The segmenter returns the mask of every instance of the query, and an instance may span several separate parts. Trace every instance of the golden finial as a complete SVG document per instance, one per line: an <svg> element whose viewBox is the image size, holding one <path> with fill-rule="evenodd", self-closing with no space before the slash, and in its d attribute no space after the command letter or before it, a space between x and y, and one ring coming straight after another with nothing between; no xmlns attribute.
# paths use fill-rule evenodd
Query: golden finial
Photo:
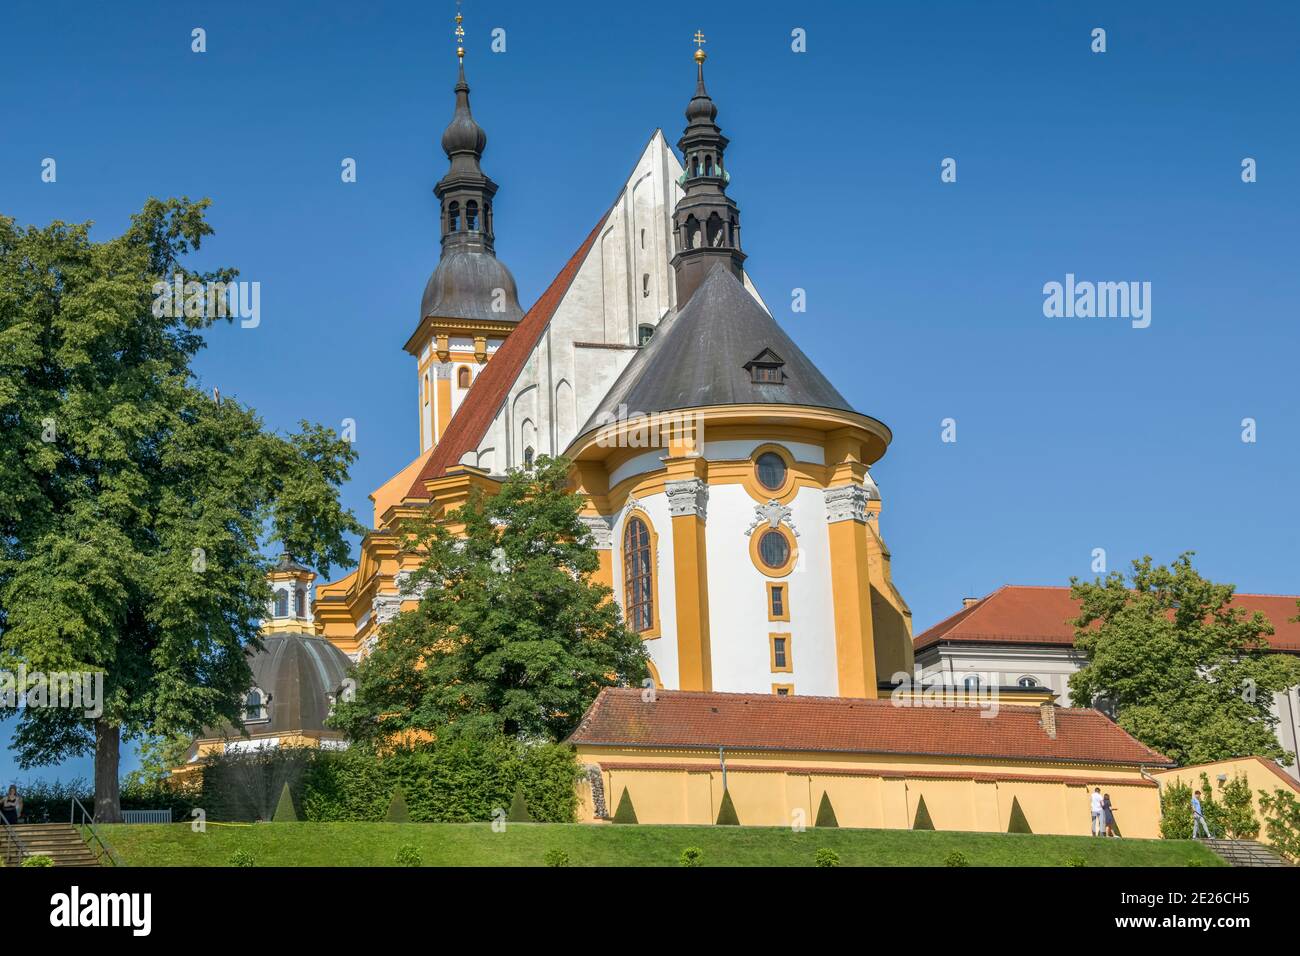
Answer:
<svg viewBox="0 0 1300 956"><path fill-rule="evenodd" d="M456 23L455 34L457 45L457 53L458 59L462 61L465 53L463 43L465 32L462 25L463 20L463 16L460 11L460 0L458 0L457 5L458 9L455 19Z"/></svg>
<svg viewBox="0 0 1300 956"><path fill-rule="evenodd" d="M702 45L707 42L702 32L697 30L693 39L697 46L697 50L694 55L696 62L702 64L707 58L707 54L702 50Z"/></svg>

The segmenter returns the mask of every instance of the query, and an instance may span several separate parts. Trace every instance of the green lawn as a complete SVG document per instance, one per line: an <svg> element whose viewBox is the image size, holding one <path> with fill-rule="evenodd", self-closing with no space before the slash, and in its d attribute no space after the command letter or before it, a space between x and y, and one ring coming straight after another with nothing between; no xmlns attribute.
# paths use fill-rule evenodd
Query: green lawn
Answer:
<svg viewBox="0 0 1300 956"><path fill-rule="evenodd" d="M541 866L547 850L562 849L574 866L675 866L684 847L701 847L704 865L771 866L810 866L819 847L835 849L845 866L937 866L954 850L960 850L973 866L1061 866L1072 858L1082 858L1088 866L1218 866L1223 861L1204 847L1189 841L1134 840L999 834L889 830L809 829L799 834L785 828L508 824L504 833L495 833L488 824L268 823L252 825L208 825L206 833L192 833L189 824L104 826L99 829L128 866L224 866L237 849L249 852L258 866L389 866L404 843L418 847L425 866Z"/></svg>

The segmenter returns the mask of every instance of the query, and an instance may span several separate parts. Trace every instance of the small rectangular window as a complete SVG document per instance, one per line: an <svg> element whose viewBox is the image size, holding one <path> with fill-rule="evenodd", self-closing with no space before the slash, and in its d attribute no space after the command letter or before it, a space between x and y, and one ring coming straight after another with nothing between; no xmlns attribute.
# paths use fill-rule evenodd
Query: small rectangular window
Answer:
<svg viewBox="0 0 1300 956"><path fill-rule="evenodd" d="M768 620L773 621L789 621L790 617L788 593L786 583L767 582L768 604Z"/></svg>
<svg viewBox="0 0 1300 956"><path fill-rule="evenodd" d="M770 654L770 668L772 672L792 672L792 640L789 634L774 634L769 634Z"/></svg>
<svg viewBox="0 0 1300 956"><path fill-rule="evenodd" d="M789 696L793 695L794 685L792 684L772 684L772 692L778 696Z"/></svg>

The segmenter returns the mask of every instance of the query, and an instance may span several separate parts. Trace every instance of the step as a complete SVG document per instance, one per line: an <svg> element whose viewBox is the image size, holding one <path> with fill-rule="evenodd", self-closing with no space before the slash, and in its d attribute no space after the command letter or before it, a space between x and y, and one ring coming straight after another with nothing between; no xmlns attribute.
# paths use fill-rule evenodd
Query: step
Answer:
<svg viewBox="0 0 1300 956"><path fill-rule="evenodd" d="M10 832L22 845L27 856L41 855L48 856L56 867L72 866L92 867L101 865L95 853L82 837L80 830L71 824L25 824L14 826ZM2 844L7 867L19 865L16 849L7 843Z"/></svg>
<svg viewBox="0 0 1300 956"><path fill-rule="evenodd" d="M1209 839L1200 841L1232 866L1237 867L1289 867L1294 866L1269 847L1254 840Z"/></svg>

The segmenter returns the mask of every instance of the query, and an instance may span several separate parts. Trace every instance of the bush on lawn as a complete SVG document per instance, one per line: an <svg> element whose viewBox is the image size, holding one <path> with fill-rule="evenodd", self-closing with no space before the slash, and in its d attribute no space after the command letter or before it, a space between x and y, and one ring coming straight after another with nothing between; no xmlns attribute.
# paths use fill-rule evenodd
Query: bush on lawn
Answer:
<svg viewBox="0 0 1300 956"><path fill-rule="evenodd" d="M516 784L506 822L525 823L533 822L521 784Z"/></svg>
<svg viewBox="0 0 1300 956"><path fill-rule="evenodd" d="M547 867L553 867L557 868L570 866L570 859L568 855L564 850L556 848L547 851L544 856L544 862Z"/></svg>
<svg viewBox="0 0 1300 956"><path fill-rule="evenodd" d="M232 853L228 859L228 864L233 867L254 867L256 864L252 855L247 850L239 849Z"/></svg>
<svg viewBox="0 0 1300 956"><path fill-rule="evenodd" d="M616 824L635 824L639 822L628 790L624 788L615 813L612 822Z"/></svg>
<svg viewBox="0 0 1300 956"><path fill-rule="evenodd" d="M837 867L841 866L841 861L839 855L834 850L827 848L822 848L816 851L815 860L815 866L820 867Z"/></svg>
<svg viewBox="0 0 1300 956"><path fill-rule="evenodd" d="M298 822L298 817L293 802L288 783L286 782L283 787L272 819L275 823Z"/></svg>
<svg viewBox="0 0 1300 956"><path fill-rule="evenodd" d="M1007 833L1028 834L1032 834L1032 830L1017 798L1013 797L1013 800Z"/></svg>
<svg viewBox="0 0 1300 956"><path fill-rule="evenodd" d="M739 825L738 817L729 790L724 790L722 797L718 815L716 822L717 825Z"/></svg>
<svg viewBox="0 0 1300 956"><path fill-rule="evenodd" d="M700 848L692 846L684 849L679 858L679 866L684 867L702 867L703 852Z"/></svg>
<svg viewBox="0 0 1300 956"><path fill-rule="evenodd" d="M912 829L915 830L929 830L933 831L935 829L923 796L919 798Z"/></svg>
<svg viewBox="0 0 1300 956"><path fill-rule="evenodd" d="M409 844L403 844L397 851L395 857L395 861L398 866L405 867L419 867L423 865L422 856L420 851L416 846Z"/></svg>
<svg viewBox="0 0 1300 956"><path fill-rule="evenodd" d="M384 821L391 823L411 823L409 812L407 808L401 787L394 788Z"/></svg>
<svg viewBox="0 0 1300 956"><path fill-rule="evenodd" d="M815 826L819 828L838 828L838 822L827 792L824 791L821 798L815 821Z"/></svg>
<svg viewBox="0 0 1300 956"><path fill-rule="evenodd" d="M944 865L948 867L968 867L970 864L968 858L960 851L953 850L945 858Z"/></svg>
<svg viewBox="0 0 1300 956"><path fill-rule="evenodd" d="M53 861L48 855L38 854L26 856L20 867L53 867Z"/></svg>

